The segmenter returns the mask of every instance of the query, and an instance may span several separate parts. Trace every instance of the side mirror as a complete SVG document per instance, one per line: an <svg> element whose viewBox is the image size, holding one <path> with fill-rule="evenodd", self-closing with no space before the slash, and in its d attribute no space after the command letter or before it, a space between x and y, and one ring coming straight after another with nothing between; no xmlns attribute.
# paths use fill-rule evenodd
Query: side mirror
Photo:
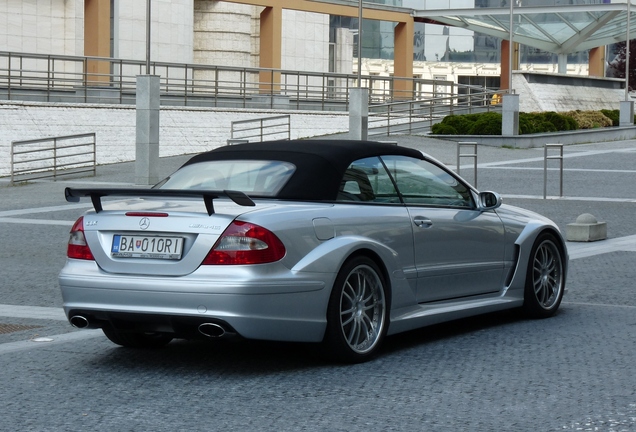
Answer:
<svg viewBox="0 0 636 432"><path fill-rule="evenodd" d="M492 210L500 207L502 203L502 199L500 195L494 192L488 191L484 192L479 192L479 209L482 211Z"/></svg>

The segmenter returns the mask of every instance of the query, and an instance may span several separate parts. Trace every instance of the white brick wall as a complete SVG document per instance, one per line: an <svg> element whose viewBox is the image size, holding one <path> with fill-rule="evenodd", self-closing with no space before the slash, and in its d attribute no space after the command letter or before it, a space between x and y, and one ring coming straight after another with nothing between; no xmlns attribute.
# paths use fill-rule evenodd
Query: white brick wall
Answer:
<svg viewBox="0 0 636 432"><path fill-rule="evenodd" d="M101 164L135 160L135 129L136 115L134 106L27 103L23 102L0 102L0 176L10 176L10 150L12 141L96 132L97 162ZM348 131L348 117L346 113L305 112L301 111L276 112L234 109L220 109L163 107L160 114L160 156L166 156L195 153L212 149L225 144L230 137L230 126L232 121L259 118L290 113L292 139Z"/></svg>

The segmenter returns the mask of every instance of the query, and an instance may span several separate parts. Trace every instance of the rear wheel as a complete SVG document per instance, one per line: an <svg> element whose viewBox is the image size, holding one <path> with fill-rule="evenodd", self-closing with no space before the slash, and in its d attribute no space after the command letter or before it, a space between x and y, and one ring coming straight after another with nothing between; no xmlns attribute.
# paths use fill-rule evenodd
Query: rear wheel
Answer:
<svg viewBox="0 0 636 432"><path fill-rule="evenodd" d="M115 330L110 327L105 327L101 329L109 340L114 343L125 347L150 349L163 347L169 343L173 338L167 334L159 333L124 332Z"/></svg>
<svg viewBox="0 0 636 432"><path fill-rule="evenodd" d="M327 312L327 331L325 337L325 344L331 357L337 360L354 363L369 360L377 350L385 336L387 329L387 316L388 312L385 283L381 272L376 264L369 258L360 256L347 261L339 272L331 294Z"/></svg>
<svg viewBox="0 0 636 432"><path fill-rule="evenodd" d="M555 237L551 234L546 233L539 236L535 242L529 259L524 298L524 309L529 316L537 318L544 318L554 315L559 307L563 296L565 283L563 255Z"/></svg>

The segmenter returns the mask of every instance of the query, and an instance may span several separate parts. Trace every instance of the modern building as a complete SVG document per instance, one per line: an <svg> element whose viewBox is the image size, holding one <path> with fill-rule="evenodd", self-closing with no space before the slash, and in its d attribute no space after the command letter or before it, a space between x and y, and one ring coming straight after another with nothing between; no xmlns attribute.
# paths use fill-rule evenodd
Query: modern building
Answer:
<svg viewBox="0 0 636 432"><path fill-rule="evenodd" d="M319 72L356 73L357 9L353 1L339 0L285 2L281 0L151 0L150 56L153 61L246 67L255 67ZM458 83L507 88L508 83L500 80L505 74L507 40L431 19L413 18L409 11L444 10L448 11L508 7L507 0L366 0L362 36L362 74L367 75L446 80ZM117 59L142 60L146 59L146 0L0 0L0 51L52 55L93 56ZM521 45L517 52L518 69L531 71L564 72L579 75L604 75L605 49L597 49L592 60L588 50L567 54L567 61L553 53L534 47ZM564 4L592 4L608 0L515 0L519 6L558 6ZM89 62L89 73L108 74L113 65L106 62ZM557 18L548 16L540 19L545 21Z"/></svg>

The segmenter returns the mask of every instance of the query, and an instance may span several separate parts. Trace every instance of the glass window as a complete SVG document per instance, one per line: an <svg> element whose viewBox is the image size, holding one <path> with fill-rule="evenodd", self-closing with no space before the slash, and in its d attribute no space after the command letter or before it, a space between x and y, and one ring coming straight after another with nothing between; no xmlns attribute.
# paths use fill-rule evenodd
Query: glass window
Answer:
<svg viewBox="0 0 636 432"><path fill-rule="evenodd" d="M264 196L276 196L291 176L295 170L295 166L290 163L278 161L248 160L229 160L225 161L210 161L197 163L183 167L154 187L165 189L216 190L239 190L249 195Z"/></svg>
<svg viewBox="0 0 636 432"><path fill-rule="evenodd" d="M382 159L394 180L405 203L435 206L447 206L467 208L474 208L473 199L469 189L454 176L450 173L430 162L403 156L384 156Z"/></svg>
<svg viewBox="0 0 636 432"><path fill-rule="evenodd" d="M400 203L401 201L392 181L380 159L375 157L358 160L352 163L347 169L341 182L340 189L338 194L337 201L358 202L391 203Z"/></svg>

